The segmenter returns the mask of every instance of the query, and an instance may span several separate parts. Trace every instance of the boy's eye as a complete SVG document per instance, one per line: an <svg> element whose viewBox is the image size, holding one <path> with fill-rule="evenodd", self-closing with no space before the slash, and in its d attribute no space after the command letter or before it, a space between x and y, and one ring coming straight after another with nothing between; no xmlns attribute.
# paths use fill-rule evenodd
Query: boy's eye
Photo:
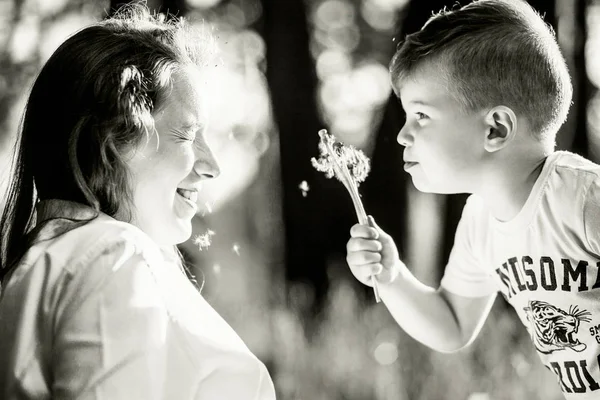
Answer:
<svg viewBox="0 0 600 400"><path fill-rule="evenodd" d="M426 114L420 112L416 112L418 113L415 113L417 121L418 120L420 120L428 118Z"/></svg>

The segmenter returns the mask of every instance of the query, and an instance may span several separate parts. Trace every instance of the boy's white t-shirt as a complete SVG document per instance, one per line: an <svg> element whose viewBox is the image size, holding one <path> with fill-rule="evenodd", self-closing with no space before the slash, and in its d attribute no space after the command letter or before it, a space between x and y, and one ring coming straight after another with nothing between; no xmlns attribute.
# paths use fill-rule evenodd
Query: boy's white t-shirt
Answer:
<svg viewBox="0 0 600 400"><path fill-rule="evenodd" d="M247 347L225 320L209 305L184 274L179 264L159 248L138 228L102 214L95 218L94 210L79 204L55 199L40 203L37 216L47 221L36 235L36 242L25 255L3 289L0 308L0 399L58 399L123 400L127 399L184 400L275 400L273 383L265 366Z"/></svg>
<svg viewBox="0 0 600 400"><path fill-rule="evenodd" d="M520 213L512 221L500 222L492 217L480 198L474 195L469 197L457 229L454 246L440 286L453 293L469 297L485 296L499 291L514 308L527 329L542 361L556 376L566 399L600 399L600 166L572 153L559 151L548 157L527 201Z"/></svg>

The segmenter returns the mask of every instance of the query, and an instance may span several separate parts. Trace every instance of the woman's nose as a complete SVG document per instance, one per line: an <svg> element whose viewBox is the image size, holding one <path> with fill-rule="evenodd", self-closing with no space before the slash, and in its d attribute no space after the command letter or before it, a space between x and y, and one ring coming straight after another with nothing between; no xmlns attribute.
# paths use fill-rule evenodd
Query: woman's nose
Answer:
<svg viewBox="0 0 600 400"><path fill-rule="evenodd" d="M212 151L207 148L202 153L196 161L194 165L194 171L200 176L207 178L217 178L220 174L220 168L216 159Z"/></svg>

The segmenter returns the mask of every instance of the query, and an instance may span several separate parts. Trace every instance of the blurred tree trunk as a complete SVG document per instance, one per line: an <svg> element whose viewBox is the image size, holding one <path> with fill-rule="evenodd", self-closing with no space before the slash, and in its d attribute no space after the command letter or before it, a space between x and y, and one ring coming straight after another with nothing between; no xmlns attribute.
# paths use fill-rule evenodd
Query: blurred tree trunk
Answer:
<svg viewBox="0 0 600 400"><path fill-rule="evenodd" d="M307 282L309 291L314 290L317 308L324 298L328 288L327 266L332 249L340 249L342 245L340 238L340 227L349 227L351 223L348 216L352 214L351 204L345 201L342 185L327 179L313 168L310 161L311 157L318 156L318 130L324 127L317 110L316 95L317 79L309 48L309 33L307 23L307 12L303 1L262 0L263 18L260 29L266 44L266 76L270 91L275 123L279 132L282 185L282 210L285 229L285 253L286 277L289 282ZM310 189L304 193L299 187L304 180Z"/></svg>
<svg viewBox="0 0 600 400"><path fill-rule="evenodd" d="M380 227L394 238L400 253L403 254L407 243L406 232L407 202L406 195L407 186L410 182L410 177L403 171L403 147L398 144L397 136L404 122L404 114L396 96L392 93L385 107L382 119L376 134L375 145L371 161L371 171L368 178L361 186L362 195L367 212L373 216Z"/></svg>
<svg viewBox="0 0 600 400"><path fill-rule="evenodd" d="M291 282L305 282L315 289L316 307L312 310L318 312L327 293L330 280L345 275L372 300L371 289L360 284L351 276L345 260L345 245L349 237L350 227L357 222L350 197L341 183L333 179L328 179L311 166L310 159L318 155L318 130L324 127L317 107L317 79L314 63L309 50L310 39L305 1L262 0L264 15L262 30L267 50L267 78L270 89L275 121L280 133L281 168L283 187L283 212L285 224L287 279ZM361 185L360 189L366 210L372 213L382 227L396 239L401 250L403 242L405 207L405 175L402 170L402 152L395 139L396 134L401 126L397 102L390 101L384 111L384 117L378 132L369 178ZM299 187L304 180L311 187L305 197Z"/></svg>

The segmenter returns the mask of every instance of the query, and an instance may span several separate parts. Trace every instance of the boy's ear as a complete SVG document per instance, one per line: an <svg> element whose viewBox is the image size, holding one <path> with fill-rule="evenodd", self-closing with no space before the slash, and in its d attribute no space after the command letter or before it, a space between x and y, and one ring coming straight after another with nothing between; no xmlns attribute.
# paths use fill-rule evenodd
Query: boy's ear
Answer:
<svg viewBox="0 0 600 400"><path fill-rule="evenodd" d="M517 130L517 118L515 113L509 107L503 106L496 106L487 113L485 117L486 128L487 130L484 147L489 152L494 152L504 148L515 135Z"/></svg>

